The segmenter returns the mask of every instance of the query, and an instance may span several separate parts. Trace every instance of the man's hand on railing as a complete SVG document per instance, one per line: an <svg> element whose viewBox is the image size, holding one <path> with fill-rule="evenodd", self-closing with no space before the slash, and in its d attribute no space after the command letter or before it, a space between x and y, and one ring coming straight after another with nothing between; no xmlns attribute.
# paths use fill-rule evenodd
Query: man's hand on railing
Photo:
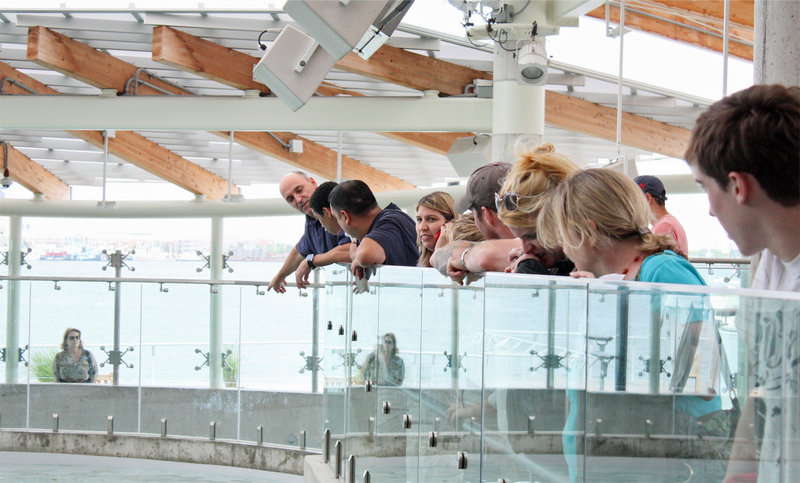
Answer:
<svg viewBox="0 0 800 483"><path fill-rule="evenodd" d="M296 284L298 289L304 289L310 284L309 280L309 276L312 270L305 259L299 266L295 272L296 280Z"/></svg>
<svg viewBox="0 0 800 483"><path fill-rule="evenodd" d="M279 274L271 280L266 291L273 290L277 293L286 293L286 283L285 279Z"/></svg>

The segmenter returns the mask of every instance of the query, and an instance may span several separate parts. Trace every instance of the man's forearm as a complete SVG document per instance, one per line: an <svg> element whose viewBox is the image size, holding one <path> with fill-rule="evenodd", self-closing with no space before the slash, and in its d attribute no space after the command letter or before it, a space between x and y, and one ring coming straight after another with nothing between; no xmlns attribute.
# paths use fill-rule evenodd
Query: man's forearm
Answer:
<svg viewBox="0 0 800 483"><path fill-rule="evenodd" d="M283 265L276 276L276 278L285 279L289 274L293 273L304 259L304 257L293 247L286 259Z"/></svg>
<svg viewBox="0 0 800 483"><path fill-rule="evenodd" d="M455 255L460 255L466 249L474 245L475 243L463 240L455 241L437 249L434 253L431 260L432 262L432 266L438 270L443 275L447 275L448 261Z"/></svg>
<svg viewBox="0 0 800 483"><path fill-rule="evenodd" d="M335 263L347 263L351 262L350 253L350 243L346 243L338 246L325 253L319 254L316 255L313 260L315 266L326 266Z"/></svg>

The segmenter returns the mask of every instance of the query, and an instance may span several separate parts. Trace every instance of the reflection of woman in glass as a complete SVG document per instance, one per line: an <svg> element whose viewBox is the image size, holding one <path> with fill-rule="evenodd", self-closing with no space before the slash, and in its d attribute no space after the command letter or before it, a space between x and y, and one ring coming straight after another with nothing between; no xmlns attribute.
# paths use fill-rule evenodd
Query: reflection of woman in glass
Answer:
<svg viewBox="0 0 800 483"><path fill-rule="evenodd" d="M399 351L397 347L395 334L388 332L383 336L383 340L376 350L368 355L361 369L361 375L363 380L371 380L375 385L392 386L398 386L402 384L405 370L403 360L397 355Z"/></svg>
<svg viewBox="0 0 800 483"><path fill-rule="evenodd" d="M86 383L95 382L97 378L97 364L91 353L83 348L80 330L73 328L68 328L64 333L61 347L62 351L56 354L53 364L53 371L55 382L78 383Z"/></svg>

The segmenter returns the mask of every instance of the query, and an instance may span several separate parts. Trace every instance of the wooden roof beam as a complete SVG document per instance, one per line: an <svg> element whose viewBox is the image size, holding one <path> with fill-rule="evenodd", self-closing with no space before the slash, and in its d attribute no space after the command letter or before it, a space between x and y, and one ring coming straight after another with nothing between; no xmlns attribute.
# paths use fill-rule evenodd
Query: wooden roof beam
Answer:
<svg viewBox="0 0 800 483"><path fill-rule="evenodd" d="M128 81L136 75L137 67L44 27L29 27L27 59L102 89L114 89L121 93L125 92ZM210 199L219 199L227 195L228 185L226 180L132 131L117 131L116 136L109 138L109 152L145 170L195 194L204 194ZM104 145L102 131L70 131L76 136L101 149ZM156 78L148 78L147 82L176 95L192 95L190 92ZM144 94L162 93L156 89L143 85L139 90ZM238 187L232 186L231 191L238 194Z"/></svg>
<svg viewBox="0 0 800 483"><path fill-rule="evenodd" d="M648 6L642 2L638 3L626 3L625 22L625 27L639 30L682 42L719 52L723 52L722 23L718 19L712 18L713 22L718 25L719 35L714 35L700 30L709 28L698 24L694 29L686 18L677 14L670 15L658 10L644 13ZM753 35L752 28L740 27L732 24L729 46L729 54L752 62L753 58ZM605 19L605 5L588 12L587 16L603 20ZM614 23L619 24L619 7L613 4L609 9L609 20ZM639 9L637 12L626 8Z"/></svg>
<svg viewBox="0 0 800 483"><path fill-rule="evenodd" d="M268 87L252 79L253 67L259 59L168 26L158 26L153 29L153 45L152 56L153 60L241 90L256 90L265 94L270 92ZM384 136L440 154L446 154L456 138L474 135L466 132L444 133L417 133L400 132L396 133L380 133ZM324 82L318 90L319 94L329 96L338 95L363 96L358 92L342 89Z"/></svg>
<svg viewBox="0 0 800 483"><path fill-rule="evenodd" d="M724 17L724 0L642 0L642 2L665 7L678 11L686 11L695 13L707 18L717 19L721 22ZM752 28L754 27L755 4L755 0L730 0L729 5L729 19L731 23L738 24Z"/></svg>
<svg viewBox="0 0 800 483"><path fill-rule="evenodd" d="M392 82L391 75L397 72L404 72L398 83L405 85L412 83L415 89L441 89L447 85L456 85L469 79L492 79L491 74L394 48L385 45L375 53L380 53L378 65L368 65L376 55L367 62L351 62L352 72ZM611 141L616 141L616 109L604 106L552 91L546 91L545 120L550 125L587 134ZM690 134L689 130L633 114L623 113L623 124L622 143L630 146L679 158L684 154ZM441 80L447 77L447 72L458 72L457 77ZM451 92L460 93L461 89L451 88Z"/></svg>
<svg viewBox="0 0 800 483"><path fill-rule="evenodd" d="M4 162L7 155L8 169L10 178L35 194L42 194L45 198L55 200L67 200L70 196L70 188L67 184L52 173L6 142L0 144L0 167Z"/></svg>

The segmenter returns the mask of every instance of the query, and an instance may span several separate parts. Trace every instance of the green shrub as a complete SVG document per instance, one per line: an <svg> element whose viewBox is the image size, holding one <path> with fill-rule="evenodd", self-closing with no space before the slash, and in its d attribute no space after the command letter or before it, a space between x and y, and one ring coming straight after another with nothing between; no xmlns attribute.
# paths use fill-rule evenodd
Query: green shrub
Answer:
<svg viewBox="0 0 800 483"><path fill-rule="evenodd" d="M59 352L58 348L47 348L43 349L38 349L31 351L30 362L30 367L33 374L39 382L54 382L53 363L57 353Z"/></svg>
<svg viewBox="0 0 800 483"><path fill-rule="evenodd" d="M237 383L239 374L238 356L237 352L232 351L227 355L226 364L223 365L223 379L227 387L235 387ZM226 352L232 349L226 349Z"/></svg>

